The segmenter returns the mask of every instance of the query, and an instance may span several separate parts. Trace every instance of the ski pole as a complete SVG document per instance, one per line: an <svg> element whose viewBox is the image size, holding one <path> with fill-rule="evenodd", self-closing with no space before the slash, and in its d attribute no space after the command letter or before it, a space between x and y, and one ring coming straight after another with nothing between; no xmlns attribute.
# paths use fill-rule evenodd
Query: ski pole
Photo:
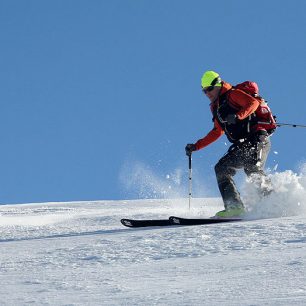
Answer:
<svg viewBox="0 0 306 306"><path fill-rule="evenodd" d="M192 188L192 157L190 153L189 158L189 211L191 207Z"/></svg>
<svg viewBox="0 0 306 306"><path fill-rule="evenodd" d="M284 126L295 127L306 128L306 125L291 124L287 123L277 123L275 124L279 127Z"/></svg>

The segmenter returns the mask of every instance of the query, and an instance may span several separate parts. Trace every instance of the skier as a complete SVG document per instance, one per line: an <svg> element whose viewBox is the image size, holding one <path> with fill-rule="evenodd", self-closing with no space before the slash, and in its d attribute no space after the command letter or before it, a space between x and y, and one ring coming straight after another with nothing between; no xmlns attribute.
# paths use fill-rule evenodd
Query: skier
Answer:
<svg viewBox="0 0 306 306"><path fill-rule="evenodd" d="M272 190L270 181L264 171L264 167L271 145L269 137L272 132L265 127L271 127L268 123L259 122L257 111L261 104L261 99L254 97L242 90L234 88L234 87L220 78L219 74L213 71L206 71L201 79L202 91L210 100L210 105L213 116L214 127L204 138L200 139L194 144L187 144L185 148L188 157L195 151L200 150L215 141L225 133L229 140L232 144L227 152L219 161L215 166L215 171L218 185L224 204L225 209L216 214L217 217L231 217L240 216L245 213L245 207L234 182L233 177L238 169L243 169L247 175L253 178L256 185L263 196L269 194Z"/></svg>

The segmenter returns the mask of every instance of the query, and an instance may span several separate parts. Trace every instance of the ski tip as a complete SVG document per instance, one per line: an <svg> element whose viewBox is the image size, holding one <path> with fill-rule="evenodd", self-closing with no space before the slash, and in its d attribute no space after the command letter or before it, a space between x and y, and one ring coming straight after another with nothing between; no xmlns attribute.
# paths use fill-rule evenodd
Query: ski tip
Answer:
<svg viewBox="0 0 306 306"><path fill-rule="evenodd" d="M129 227L133 227L133 225L130 219L121 219L121 223L125 226Z"/></svg>

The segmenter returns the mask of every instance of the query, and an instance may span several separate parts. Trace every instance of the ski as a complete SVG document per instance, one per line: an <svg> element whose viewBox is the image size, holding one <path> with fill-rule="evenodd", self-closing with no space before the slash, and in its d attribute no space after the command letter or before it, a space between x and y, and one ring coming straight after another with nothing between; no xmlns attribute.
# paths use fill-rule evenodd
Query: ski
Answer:
<svg viewBox="0 0 306 306"><path fill-rule="evenodd" d="M160 226L169 226L174 224L171 224L169 219L159 219L143 220L125 219L121 219L121 223L125 226L130 227L141 227Z"/></svg>
<svg viewBox="0 0 306 306"><path fill-rule="evenodd" d="M240 218L184 218L172 216L168 218L170 219L145 219L141 220L129 219L121 219L121 222L124 226L129 227L139 227L164 226L185 225L183 226L192 225L198 225L213 224L231 222L236 222L244 220Z"/></svg>
<svg viewBox="0 0 306 306"><path fill-rule="evenodd" d="M240 218L184 218L172 216L168 218L170 219L169 220L172 225L196 225L213 224L231 222L236 222L244 220Z"/></svg>

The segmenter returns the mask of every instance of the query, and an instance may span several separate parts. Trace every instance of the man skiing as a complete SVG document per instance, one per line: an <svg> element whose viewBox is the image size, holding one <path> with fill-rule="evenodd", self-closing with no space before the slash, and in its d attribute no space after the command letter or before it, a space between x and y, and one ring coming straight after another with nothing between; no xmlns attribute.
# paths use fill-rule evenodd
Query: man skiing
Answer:
<svg viewBox="0 0 306 306"><path fill-rule="evenodd" d="M200 150L215 141L225 133L232 145L224 156L219 161L215 167L216 176L220 192L224 203L225 209L216 214L217 217L231 217L240 216L245 213L245 208L238 191L234 182L233 177L238 169L243 169L247 175L252 177L255 183L263 195L268 194L271 190L270 182L264 171L264 166L271 146L269 138L271 132L265 127L269 127L270 122L265 123L260 121L258 113L258 109L264 100L253 96L242 90L234 88L234 87L220 78L219 74L213 71L206 71L201 80L202 90L209 99L211 111L213 115L213 128L204 138L200 139L194 144L187 144L185 149L188 156L194 151Z"/></svg>

